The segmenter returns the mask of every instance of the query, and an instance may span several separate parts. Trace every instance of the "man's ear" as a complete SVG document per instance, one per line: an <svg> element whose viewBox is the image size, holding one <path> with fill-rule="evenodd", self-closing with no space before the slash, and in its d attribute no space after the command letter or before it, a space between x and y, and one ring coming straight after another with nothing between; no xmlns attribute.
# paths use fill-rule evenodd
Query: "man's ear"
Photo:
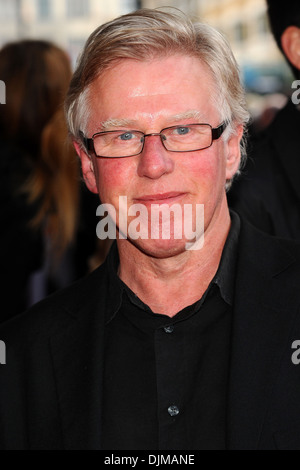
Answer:
<svg viewBox="0 0 300 470"><path fill-rule="evenodd" d="M76 152L80 159L81 163L82 172L85 183L88 189L93 193L97 194L98 192L97 185L94 168L93 163L91 158L82 147L82 145L76 141L74 140L73 142Z"/></svg>
<svg viewBox="0 0 300 470"><path fill-rule="evenodd" d="M238 170L240 165L241 157L240 143L243 135L243 125L241 124L235 128L235 132L229 137L227 142L226 163L226 181L231 180Z"/></svg>
<svg viewBox="0 0 300 470"><path fill-rule="evenodd" d="M300 28L294 26L290 26L286 28L281 37L281 43L284 53L290 62L293 66L300 70Z"/></svg>

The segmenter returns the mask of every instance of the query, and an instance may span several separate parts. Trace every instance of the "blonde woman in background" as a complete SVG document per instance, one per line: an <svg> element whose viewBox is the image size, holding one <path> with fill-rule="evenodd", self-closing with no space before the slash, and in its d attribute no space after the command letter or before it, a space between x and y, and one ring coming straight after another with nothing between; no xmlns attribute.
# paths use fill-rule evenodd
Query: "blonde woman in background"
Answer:
<svg viewBox="0 0 300 470"><path fill-rule="evenodd" d="M39 40L25 40L5 45L0 52L0 76L6 86L6 104L0 106L0 209L1 221L0 238L1 242L0 259L3 274L1 285L2 306L0 316L0 322L26 309L34 301L48 293L44 275L40 288L41 277L32 275L47 266L54 277L74 239L78 216L79 188L79 166L67 138L67 131L63 110L63 103L72 73L69 59L64 51L50 42Z"/></svg>

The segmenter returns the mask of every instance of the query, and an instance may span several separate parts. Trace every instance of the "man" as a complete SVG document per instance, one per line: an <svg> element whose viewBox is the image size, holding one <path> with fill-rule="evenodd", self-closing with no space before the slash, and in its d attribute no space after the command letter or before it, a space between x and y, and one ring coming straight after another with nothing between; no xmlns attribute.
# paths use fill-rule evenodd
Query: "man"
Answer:
<svg viewBox="0 0 300 470"><path fill-rule="evenodd" d="M299 248L290 242L273 239L257 231L228 210L225 187L229 186L240 165L243 128L248 118L236 63L227 42L212 28L199 24L193 25L184 15L156 10L141 10L117 19L98 28L87 42L71 84L66 106L70 131L81 162L85 181L91 192L98 192L102 203L116 224L116 240L105 263L83 280L37 305L23 316L1 327L0 336L7 349L6 365L1 367L0 440L3 448L146 450L244 449L292 447L299 444L294 434L299 415L298 399L300 388L296 364L300 299L298 289L300 277Z"/></svg>
<svg viewBox="0 0 300 470"><path fill-rule="evenodd" d="M300 161L299 156L300 140L299 83L300 73L300 5L299 0L289 0L282 2L268 0L268 15L275 40L290 65L296 79L291 90L291 97L285 107L279 111L271 125L256 139L251 142L248 161L241 178L236 181L229 195L229 205L247 218L253 224L260 229L272 235L300 240Z"/></svg>

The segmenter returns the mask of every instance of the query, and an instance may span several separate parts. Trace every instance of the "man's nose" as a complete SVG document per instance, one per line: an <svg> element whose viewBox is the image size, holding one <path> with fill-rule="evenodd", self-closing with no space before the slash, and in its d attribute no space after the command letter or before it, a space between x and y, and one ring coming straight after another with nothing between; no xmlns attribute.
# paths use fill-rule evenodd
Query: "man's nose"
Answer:
<svg viewBox="0 0 300 470"><path fill-rule="evenodd" d="M156 179L160 177L165 174L171 173L174 168L174 162L172 158L170 153L164 147L162 143L160 135L155 133L156 134L148 134L143 138L145 138L143 151L140 156L138 167L138 175L147 177L152 179Z"/></svg>

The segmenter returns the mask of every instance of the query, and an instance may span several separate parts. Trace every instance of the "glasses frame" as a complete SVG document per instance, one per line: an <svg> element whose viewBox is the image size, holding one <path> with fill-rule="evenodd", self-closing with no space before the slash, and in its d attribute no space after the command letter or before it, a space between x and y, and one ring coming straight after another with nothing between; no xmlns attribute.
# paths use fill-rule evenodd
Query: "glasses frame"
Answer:
<svg viewBox="0 0 300 470"><path fill-rule="evenodd" d="M138 153L127 156L107 156L97 155L95 151L94 144L94 139L96 136L118 132L118 130L110 131L104 131L93 134L91 138L86 137L82 131L79 132L80 137L85 147L88 152L92 152L97 158L129 158L134 156L139 155L143 152L145 143L145 137L152 136L160 136L161 143L166 150L170 152L181 153L191 152L203 150L208 148L212 145L215 140L219 139L228 125L228 122L225 121L217 127L213 128L210 124L206 123L195 123L183 125L177 125L171 126L164 128L158 133L153 133L145 134L141 131L129 129L123 131L137 132L143 136L142 148ZM207 146L196 149L190 150L170 150L165 147L164 141L162 133L166 130L181 127L199 126L200 125L204 125L210 127L211 131L211 143Z"/></svg>

